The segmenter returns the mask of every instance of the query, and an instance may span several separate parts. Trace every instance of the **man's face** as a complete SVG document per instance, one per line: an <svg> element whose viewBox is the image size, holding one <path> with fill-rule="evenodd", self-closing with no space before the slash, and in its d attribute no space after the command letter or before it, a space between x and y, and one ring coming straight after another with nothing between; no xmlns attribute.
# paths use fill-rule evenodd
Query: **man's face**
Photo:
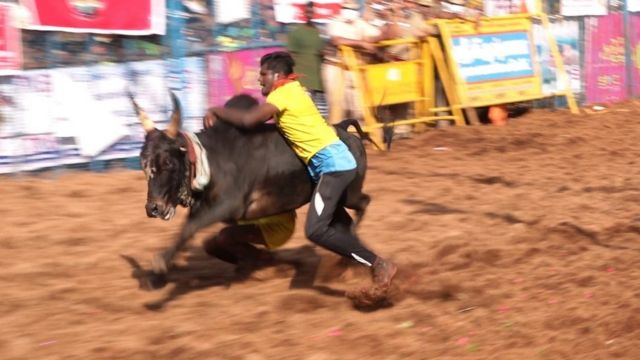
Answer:
<svg viewBox="0 0 640 360"><path fill-rule="evenodd" d="M267 96L272 90L276 75L272 70L268 70L264 64L260 69L259 78L259 83L261 87L261 92L263 96Z"/></svg>
<svg viewBox="0 0 640 360"><path fill-rule="evenodd" d="M313 6L307 5L305 8L304 13L306 20L310 23L313 18L314 14L314 10ZM312 4L311 2L310 4Z"/></svg>

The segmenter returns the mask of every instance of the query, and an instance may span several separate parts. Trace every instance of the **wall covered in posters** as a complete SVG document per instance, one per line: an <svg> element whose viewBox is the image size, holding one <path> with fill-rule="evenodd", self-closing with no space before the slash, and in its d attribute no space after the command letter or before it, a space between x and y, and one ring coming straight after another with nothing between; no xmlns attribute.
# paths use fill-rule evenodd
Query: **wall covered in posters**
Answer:
<svg viewBox="0 0 640 360"><path fill-rule="evenodd" d="M161 60L119 64L102 64L93 66L30 71L23 72L20 76L0 77L0 98L3 104L0 108L0 174L62 165L137 156L143 143L144 134L127 95L128 88L160 129L166 126L172 109L168 88L167 74L168 62ZM198 131L201 127L201 119L206 107L206 84L204 80L204 58L185 58L185 66L188 70L184 78L183 86L175 91L181 101L185 122L183 128L189 131Z"/></svg>
<svg viewBox="0 0 640 360"><path fill-rule="evenodd" d="M587 103L608 103L620 101L626 99L625 62L625 45L622 13L613 13L606 16L585 18L585 46L586 98Z"/></svg>

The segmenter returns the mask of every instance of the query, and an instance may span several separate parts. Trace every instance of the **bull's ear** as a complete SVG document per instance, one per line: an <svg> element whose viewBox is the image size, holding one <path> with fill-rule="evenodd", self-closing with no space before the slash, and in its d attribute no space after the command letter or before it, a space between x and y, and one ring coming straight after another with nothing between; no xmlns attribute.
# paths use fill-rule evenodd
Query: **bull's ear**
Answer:
<svg viewBox="0 0 640 360"><path fill-rule="evenodd" d="M169 126L166 131L166 134L171 138L176 138L177 135L181 127L182 118L181 105L179 100L176 95L172 92L170 92L173 107L173 111L171 117Z"/></svg>
<svg viewBox="0 0 640 360"><path fill-rule="evenodd" d="M153 120L151 120L144 110L138 105L134 98L132 93L128 90L128 95L131 101L135 111L146 133L147 133L154 129L155 127Z"/></svg>

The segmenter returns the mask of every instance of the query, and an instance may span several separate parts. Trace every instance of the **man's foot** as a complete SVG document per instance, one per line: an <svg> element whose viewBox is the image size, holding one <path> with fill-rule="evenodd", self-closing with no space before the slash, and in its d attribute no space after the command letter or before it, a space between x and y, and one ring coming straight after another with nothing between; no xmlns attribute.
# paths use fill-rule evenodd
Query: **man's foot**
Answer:
<svg viewBox="0 0 640 360"><path fill-rule="evenodd" d="M378 257L375 261L371 269L372 276L372 280L375 286L383 287L388 289L390 286L393 279L397 272L397 266L389 261L382 258Z"/></svg>

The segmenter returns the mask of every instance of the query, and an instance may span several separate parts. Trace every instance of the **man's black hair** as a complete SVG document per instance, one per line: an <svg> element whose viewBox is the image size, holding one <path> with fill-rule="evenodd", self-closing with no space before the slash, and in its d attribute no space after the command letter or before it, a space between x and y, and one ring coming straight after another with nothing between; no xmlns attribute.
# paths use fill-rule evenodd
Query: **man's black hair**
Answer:
<svg viewBox="0 0 640 360"><path fill-rule="evenodd" d="M254 97L248 94L238 94L229 99L224 105L225 108L229 108L239 110L248 110L259 105L259 101Z"/></svg>
<svg viewBox="0 0 640 360"><path fill-rule="evenodd" d="M281 73L287 76L293 73L293 70L295 63L293 59L289 53L284 51L277 51L265 55L261 58L260 63L261 67L266 65L266 69L273 71L275 73Z"/></svg>

